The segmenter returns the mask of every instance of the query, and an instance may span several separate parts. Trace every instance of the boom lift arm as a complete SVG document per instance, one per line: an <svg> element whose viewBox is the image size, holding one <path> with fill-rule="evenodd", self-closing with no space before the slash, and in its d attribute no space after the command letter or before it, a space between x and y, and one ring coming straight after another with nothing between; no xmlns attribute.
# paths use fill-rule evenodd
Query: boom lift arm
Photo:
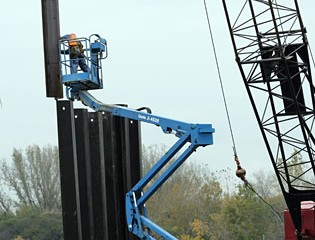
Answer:
<svg viewBox="0 0 315 240"><path fill-rule="evenodd" d="M71 100L77 100L88 106L95 111L109 112L114 115L155 125L161 127L162 131L167 134L173 133L179 139L169 150L126 195L126 217L128 230L137 236L142 239L153 240L152 231L165 239L174 240L178 238L176 238L153 222L148 217L147 211L145 204L150 198L169 178L194 151L199 147L213 144L213 136L214 130L211 124L191 124L154 115L149 111L145 112L115 105L105 104L94 98L87 90L94 89L102 89L102 82L99 77L102 69L100 58L104 51L107 57L107 50L106 41L102 39L97 35L98 39L94 40L97 44L90 43L88 39L84 38L75 40L85 44L85 49L91 52L86 54L86 60L90 70L86 73L80 73L70 74L67 70L70 65L71 59L66 58L62 58L61 63L61 70L63 83L67 86L67 97ZM181 149L185 149L176 160L170 163L170 161ZM67 47L67 41L63 40L59 42L61 47ZM160 172L162 174L154 180L154 179ZM91 71L97 69L97 74Z"/></svg>

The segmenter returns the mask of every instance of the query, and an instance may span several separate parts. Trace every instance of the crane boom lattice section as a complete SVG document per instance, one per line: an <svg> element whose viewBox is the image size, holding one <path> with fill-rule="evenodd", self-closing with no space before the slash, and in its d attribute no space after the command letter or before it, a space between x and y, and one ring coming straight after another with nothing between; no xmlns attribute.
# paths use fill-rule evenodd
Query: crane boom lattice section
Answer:
<svg viewBox="0 0 315 240"><path fill-rule="evenodd" d="M314 109L315 104L314 95L314 85L312 80L306 33L300 14L298 4L296 0L287 1L257 0L232 1L222 0L228 23L237 62L270 157L291 214L300 216L300 202L306 200L315 200L315 169L314 165L315 139L313 134L314 128ZM295 224L297 230L301 228L301 220L299 216ZM232 4L234 11L229 11ZM239 11L234 10L238 7Z"/></svg>

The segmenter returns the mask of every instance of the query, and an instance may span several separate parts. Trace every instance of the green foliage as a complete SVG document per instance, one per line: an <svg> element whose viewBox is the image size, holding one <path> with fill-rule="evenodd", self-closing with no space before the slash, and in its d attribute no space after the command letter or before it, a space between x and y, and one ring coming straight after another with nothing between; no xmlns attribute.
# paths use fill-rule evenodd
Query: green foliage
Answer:
<svg viewBox="0 0 315 240"><path fill-rule="evenodd" d="M242 185L231 184L234 174L227 170L212 172L206 167L186 162L161 188L147 203L149 217L160 226L182 240L218 240L233 239L238 240L261 239L265 238L270 240L283 239L283 223L277 214L258 197L257 193L272 206L282 212L285 208L285 204L274 175L261 172L254 174L254 179L251 183L256 192ZM35 145L29 147L25 152L14 149L12 165L4 163L1 168L4 182L16 195L15 199L14 212L12 206L12 199L0 191L0 239L28 240L56 240L63 239L62 232L62 217L60 211L60 197L59 180L58 155L57 149L49 146L42 149ZM154 145L147 147L143 146L143 173L153 166L167 150L165 146L158 146ZM235 182L239 181L235 176ZM301 158L296 161L301 162Z"/></svg>
<svg viewBox="0 0 315 240"><path fill-rule="evenodd" d="M290 160L288 160L288 165L289 163L288 170L290 174L290 175L294 176L298 176L302 174L303 172L302 163L303 161L301 153L298 150L294 149L292 154Z"/></svg>
<svg viewBox="0 0 315 240"><path fill-rule="evenodd" d="M58 148L49 145L41 148L36 145L28 146L25 151L13 149L12 162L2 162L0 170L1 179L0 202L0 240L7 240L11 239L20 240L58 240L63 238L60 194L60 188Z"/></svg>
<svg viewBox="0 0 315 240"><path fill-rule="evenodd" d="M205 222L209 219L209 215L219 211L222 199L222 195L223 191L214 173L209 172L207 168L192 164L186 162L161 188L147 203L150 218L160 225L166 230L177 236L190 234L193 231L191 225L197 218ZM144 151L144 158L146 168L149 169L163 155L166 150L165 146L151 146L149 147L143 147Z"/></svg>
<svg viewBox="0 0 315 240"><path fill-rule="evenodd" d="M63 239L62 222L62 218L61 213L44 213L32 208L27 207L22 209L16 214L4 214L0 216L0 239L18 239L41 240L59 240Z"/></svg>
<svg viewBox="0 0 315 240"><path fill-rule="evenodd" d="M60 210L60 188L58 148L49 145L41 148L36 145L28 146L25 151L13 149L12 159L12 163L2 162L0 173L2 176L2 184L11 190L10 193L11 198L0 193L0 206L7 211L13 208L9 203L15 202L15 207L20 207L27 206L38 207L43 211L49 211Z"/></svg>
<svg viewBox="0 0 315 240"><path fill-rule="evenodd" d="M239 240L260 239L283 239L283 222L276 213L257 196L257 193L274 208L282 212L286 207L274 175L270 175L260 172L254 175L254 180L252 184L256 192L243 185L237 185L235 189L223 189L222 185L226 185L235 188L230 183L229 170L223 170L215 173L206 168L193 164L189 164L185 163L171 178L147 203L148 212L150 218L163 228L182 240L210 240L233 239ZM150 168L162 155L166 151L164 147L152 146L144 149L145 170Z"/></svg>
<svg viewBox="0 0 315 240"><path fill-rule="evenodd" d="M188 235L181 235L180 239L183 240L198 240L211 239L211 236L208 235L210 231L209 230L209 225L208 225L200 220L199 219L195 219L191 224L193 234L195 235L192 237Z"/></svg>
<svg viewBox="0 0 315 240"><path fill-rule="evenodd" d="M238 194L232 197L225 199L222 211L221 212L223 221L230 235L230 236L234 236L233 239L238 239L242 240L251 239L261 239L264 237L268 239L280 239L278 229L279 224L282 225L282 223L279 219L270 208L266 205L256 196L253 193L250 189L244 187L240 187Z"/></svg>
<svg viewBox="0 0 315 240"><path fill-rule="evenodd" d="M297 189L302 190L306 190L313 187L313 178L314 176L312 171L310 171L311 167L309 161L307 161L303 160L303 155L301 154L307 154L302 150L293 149L293 151L290 157L288 157L285 161L281 158L278 159L279 163L283 164L287 169L287 173L285 177L289 179L291 186Z"/></svg>

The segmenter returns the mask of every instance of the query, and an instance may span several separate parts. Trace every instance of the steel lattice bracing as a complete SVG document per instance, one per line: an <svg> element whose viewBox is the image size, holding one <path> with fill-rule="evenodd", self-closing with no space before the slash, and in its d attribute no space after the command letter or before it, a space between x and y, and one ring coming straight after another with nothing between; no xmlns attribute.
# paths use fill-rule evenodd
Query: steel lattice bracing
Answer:
<svg viewBox="0 0 315 240"><path fill-rule="evenodd" d="M297 2L293 0L245 0L241 1L227 0L222 0L226 14L237 62L264 139L266 146L297 230L301 230L300 202L306 200L315 200L315 169L314 165L315 141L313 133L314 129L314 85L312 81L306 31L303 25Z"/></svg>

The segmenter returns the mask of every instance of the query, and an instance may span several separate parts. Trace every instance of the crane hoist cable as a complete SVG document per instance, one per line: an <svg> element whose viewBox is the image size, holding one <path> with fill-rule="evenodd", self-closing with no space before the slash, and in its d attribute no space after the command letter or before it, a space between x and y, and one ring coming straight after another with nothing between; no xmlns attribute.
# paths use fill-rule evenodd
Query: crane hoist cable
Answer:
<svg viewBox="0 0 315 240"><path fill-rule="evenodd" d="M249 189L271 209L279 218L279 219L283 221L283 219L280 213L259 194L247 180L245 177L246 173L246 170L241 167L240 162L238 158L233 131L230 117L228 109L227 102L223 85L223 81L222 79L218 61L218 57L217 57L213 34L207 7L206 0L203 0L205 10L207 19L210 36L216 64L218 76L219 77L221 90L224 102L225 110L227 117L229 128L233 146L234 158L235 161L237 166L236 175L244 182L246 187Z"/></svg>
<svg viewBox="0 0 315 240"><path fill-rule="evenodd" d="M219 79L221 91L224 103L225 110L229 127L230 134L232 142L232 146L234 155L234 159L236 163L237 166L236 175L240 178L246 183L247 183L247 181L245 177L246 173L246 170L241 167L236 148L235 140L232 127L231 120L227 104L227 102L224 89L223 82L217 56L216 49L214 42L214 38L213 36L212 29L209 16L207 7L206 0L203 0L205 10L206 14L207 20L210 36L212 47L216 64L217 72Z"/></svg>

